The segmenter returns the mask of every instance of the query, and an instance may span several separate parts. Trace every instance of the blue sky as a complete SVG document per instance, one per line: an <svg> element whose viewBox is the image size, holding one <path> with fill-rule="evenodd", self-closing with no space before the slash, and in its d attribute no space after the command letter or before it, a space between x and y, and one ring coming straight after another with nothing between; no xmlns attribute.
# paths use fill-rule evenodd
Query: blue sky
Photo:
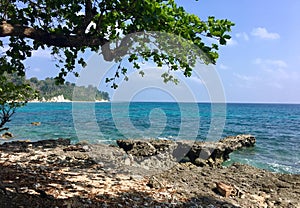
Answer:
<svg viewBox="0 0 300 208"><path fill-rule="evenodd" d="M243 0L229 0L225 1L215 0L201 0L197 2L190 0L177 0L176 2L181 5L189 12L197 15L204 20L209 16L229 19L235 23L232 33L232 39L227 46L221 47L219 52L220 56L215 69L219 76L223 86L226 99L227 102L261 102L300 103L300 40L299 42L300 32L299 28L300 22L300 1L296 0L278 1L265 0L263 1L253 0L249 1ZM27 63L30 67L27 72L28 77L35 76L42 79L48 76L53 76L57 75L57 71L54 67L54 63L47 52L42 52L38 51ZM188 84L191 88L195 88L193 92L197 101L208 101L207 93L202 90L204 82L200 83L202 87L196 88L192 78ZM156 99L164 99L162 94L152 89L151 92L140 93L136 96L140 100L147 100L156 93ZM100 90L107 90L113 93L109 88L102 86ZM76 81L70 76L69 81Z"/></svg>

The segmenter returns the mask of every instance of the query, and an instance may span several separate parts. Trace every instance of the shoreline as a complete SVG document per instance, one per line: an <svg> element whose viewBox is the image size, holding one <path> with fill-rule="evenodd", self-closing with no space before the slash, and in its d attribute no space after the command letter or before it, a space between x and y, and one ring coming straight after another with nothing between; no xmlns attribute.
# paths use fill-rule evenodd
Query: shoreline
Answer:
<svg viewBox="0 0 300 208"><path fill-rule="evenodd" d="M61 103L78 102L110 102L107 100L102 100L86 101L74 101L66 99L65 99L63 95L58 95L60 96L52 97L53 98L46 100L43 96L42 100L35 99L35 100L28 101L28 103Z"/></svg>
<svg viewBox="0 0 300 208"><path fill-rule="evenodd" d="M43 140L36 142L17 142L0 145L0 207L16 207L20 206L29 207L133 207L189 207L194 206L234 208L241 207L299 207L300 203L298 198L300 191L300 175L282 174L274 173L241 164L234 164L229 167L225 167L210 165L199 166L194 164L190 161L180 162L172 160L168 151L171 143L167 141L161 143L137 142L132 145L130 140L120 141L118 146L82 143L71 145L70 140L60 139L56 140ZM210 146L204 142L195 147L195 151L200 145ZM228 140L225 139L226 147L229 147ZM182 148L187 143L182 143Z"/></svg>
<svg viewBox="0 0 300 208"><path fill-rule="evenodd" d="M268 171L273 173L284 174L289 174L296 175L300 174L298 171L295 172L294 168L298 166L292 166L288 168L282 169L278 169L277 167L282 164L281 163L277 163L273 166L263 166L252 163L247 162L247 160L236 159L236 153L239 154L239 151L234 151L230 153L230 158L228 155L228 159L224 160L222 164L223 167L228 167L235 163L239 163L248 165L259 169ZM12 136L14 137L6 137L6 135L1 135L0 133L0 146L5 143L24 142L35 143L44 140L37 139L21 138L15 137L15 135ZM67 138L71 140L71 144L75 145L78 143L83 142L87 142L91 145L103 144L106 145L116 145L117 140L101 140L101 142L91 143L87 140L80 141L76 141L71 138ZM161 138L157 137L159 138L144 138L142 139L143 141L158 140L176 142L180 142L180 140L175 140L167 138ZM196 141L190 140L182 140L182 142L194 142ZM32 123L40 123L38 122L33 122L29 125L34 126L36 125ZM55 139L53 140L57 139L53 137L49 138L50 140ZM134 141L138 141L140 139L135 138ZM37 124L38 127L41 124ZM120 140L124 140L122 139L117 139ZM10 132L6 132L9 133L10 135Z"/></svg>
<svg viewBox="0 0 300 208"><path fill-rule="evenodd" d="M28 101L28 103L74 103L72 102L77 103L107 103L111 101L102 100L104 101L73 101L69 100L67 101Z"/></svg>

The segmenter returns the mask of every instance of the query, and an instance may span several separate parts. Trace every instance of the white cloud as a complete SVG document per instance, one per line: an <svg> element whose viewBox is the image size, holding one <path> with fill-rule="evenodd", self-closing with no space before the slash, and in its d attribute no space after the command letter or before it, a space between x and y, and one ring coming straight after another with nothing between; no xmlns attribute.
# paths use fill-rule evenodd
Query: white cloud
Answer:
<svg viewBox="0 0 300 208"><path fill-rule="evenodd" d="M274 91L274 89L289 89L298 82L299 84L300 76L299 72L289 69L288 65L285 61L277 59L265 59L257 58L253 62L256 66L250 74L245 74L235 73L233 74L236 79L238 83L239 87L251 89L263 89L269 91L270 93Z"/></svg>
<svg viewBox="0 0 300 208"><path fill-rule="evenodd" d="M272 67L279 68L287 68L288 66L288 65L285 61L281 60L265 59L264 59L259 58L255 59L254 63L263 67L264 68L268 68Z"/></svg>
<svg viewBox="0 0 300 208"><path fill-rule="evenodd" d="M227 45L229 46L233 46L238 44L239 43L235 40L231 38L232 39L227 40Z"/></svg>
<svg viewBox="0 0 300 208"><path fill-rule="evenodd" d="M246 41L250 40L249 39L249 35L248 37L247 33L243 32L239 33L238 32L235 36L238 38L240 38Z"/></svg>
<svg viewBox="0 0 300 208"><path fill-rule="evenodd" d="M233 73L233 77L235 78L235 82L231 83L234 85L234 90L238 89L243 91L247 89L255 89L261 81L261 77L254 75L245 74L237 73Z"/></svg>
<svg viewBox="0 0 300 208"><path fill-rule="evenodd" d="M229 69L229 67L223 64L221 64L220 63L219 68L225 70Z"/></svg>
<svg viewBox="0 0 300 208"><path fill-rule="evenodd" d="M244 75L242 74L234 73L233 75L240 80L248 82L258 81L261 79L257 76Z"/></svg>
<svg viewBox="0 0 300 208"><path fill-rule="evenodd" d="M279 37L281 36L277 33L272 32L268 32L266 28L260 27L256 28L255 27L252 31L251 35L258 37L262 39L268 39L273 40L281 38Z"/></svg>
<svg viewBox="0 0 300 208"><path fill-rule="evenodd" d="M277 59L265 59L257 58L254 62L254 64L258 65L258 69L260 69L262 73L260 73L263 78L262 80L265 85L278 89L288 89L292 88L291 86L297 85L299 86L300 77L300 73L297 71L290 69L288 65L285 61Z"/></svg>
<svg viewBox="0 0 300 208"><path fill-rule="evenodd" d="M192 77L185 78L189 80L187 81L191 81L197 84L201 84L202 85L206 83L198 77L194 76L190 76Z"/></svg>

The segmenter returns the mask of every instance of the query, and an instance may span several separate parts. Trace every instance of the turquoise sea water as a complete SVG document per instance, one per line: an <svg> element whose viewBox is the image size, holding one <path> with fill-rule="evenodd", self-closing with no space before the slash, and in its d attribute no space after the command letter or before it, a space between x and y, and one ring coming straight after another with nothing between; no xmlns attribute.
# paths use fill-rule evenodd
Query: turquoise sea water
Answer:
<svg viewBox="0 0 300 208"><path fill-rule="evenodd" d="M187 103L150 103L134 102L132 103L31 103L19 109L8 126L15 136L14 140L29 139L33 141L43 139L70 138L74 143L80 140L87 140L94 143L113 143L116 139L127 138L157 138L203 140L217 140L221 137L240 134L253 134L257 139L256 147L241 150L232 154L229 163L237 161L273 171L289 173L300 173L300 105L292 104L229 104L225 105L217 104L213 105L206 103L195 104ZM41 122L41 126L32 126L30 122Z"/></svg>

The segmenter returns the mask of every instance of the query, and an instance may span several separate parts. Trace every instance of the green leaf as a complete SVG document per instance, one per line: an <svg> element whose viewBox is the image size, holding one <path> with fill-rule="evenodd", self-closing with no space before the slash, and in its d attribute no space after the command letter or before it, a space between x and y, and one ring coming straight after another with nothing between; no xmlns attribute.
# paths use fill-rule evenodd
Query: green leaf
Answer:
<svg viewBox="0 0 300 208"><path fill-rule="evenodd" d="M219 42L221 45L225 45L226 43L226 41L222 36L219 41Z"/></svg>
<svg viewBox="0 0 300 208"><path fill-rule="evenodd" d="M231 39L231 36L227 34L226 34L222 37L225 39Z"/></svg>
<svg viewBox="0 0 300 208"><path fill-rule="evenodd" d="M139 71L139 73L143 78L145 74L145 72L143 71Z"/></svg>

